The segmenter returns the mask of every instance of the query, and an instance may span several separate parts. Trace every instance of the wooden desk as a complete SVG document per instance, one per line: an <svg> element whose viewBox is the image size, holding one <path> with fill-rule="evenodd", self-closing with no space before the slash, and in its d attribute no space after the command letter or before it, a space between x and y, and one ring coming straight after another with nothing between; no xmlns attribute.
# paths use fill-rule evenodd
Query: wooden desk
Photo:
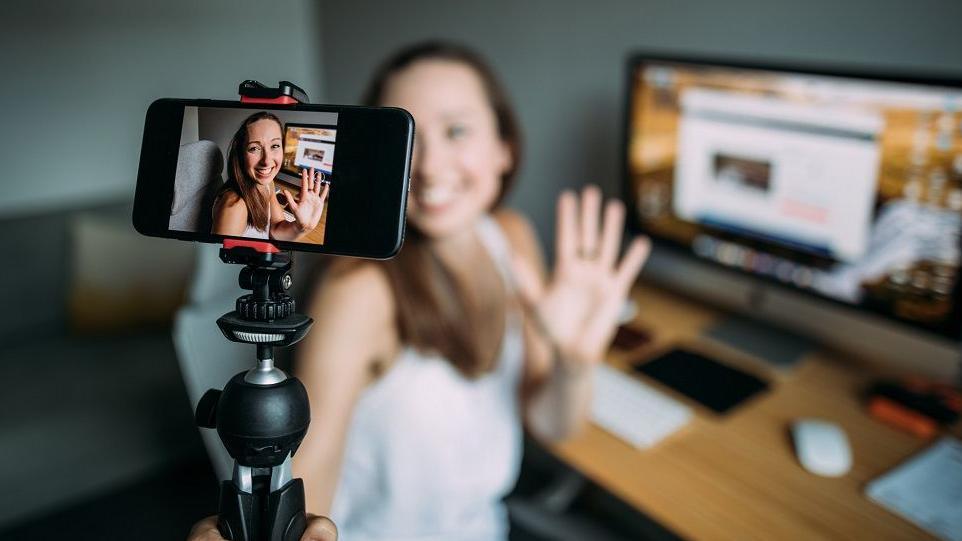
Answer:
<svg viewBox="0 0 962 541"><path fill-rule="evenodd" d="M639 450L593 425L577 438L551 447L555 454L601 486L684 538L695 540L930 539L928 534L863 497L865 484L925 447L928 443L885 426L868 416L857 398L875 372L822 352L809 356L788 374L772 374L772 389L722 418L693 404L697 416L684 428L650 450ZM751 361L722 346L712 346L696 336L721 314L683 298L641 287L633 293L641 309L635 324L654 331L655 342L630 355L634 358L656 355L659 350L681 344L706 351L734 364ZM804 471L795 458L789 430L791 420L802 417L820 417L839 423L847 433L853 450L853 470L840 479L822 478ZM628 355L611 355L611 364L625 366Z"/></svg>

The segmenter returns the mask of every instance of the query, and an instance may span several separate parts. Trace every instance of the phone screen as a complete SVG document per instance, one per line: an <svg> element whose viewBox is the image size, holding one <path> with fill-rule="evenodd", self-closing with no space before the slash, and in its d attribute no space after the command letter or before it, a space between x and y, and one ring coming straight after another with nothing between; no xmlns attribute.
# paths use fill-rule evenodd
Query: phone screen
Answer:
<svg viewBox="0 0 962 541"><path fill-rule="evenodd" d="M154 102L147 114L133 221L138 230L147 235L211 242L234 238L271 242L281 248L381 258L395 254L402 240L414 121L401 109L302 105L282 106L201 100L164 100Z"/></svg>

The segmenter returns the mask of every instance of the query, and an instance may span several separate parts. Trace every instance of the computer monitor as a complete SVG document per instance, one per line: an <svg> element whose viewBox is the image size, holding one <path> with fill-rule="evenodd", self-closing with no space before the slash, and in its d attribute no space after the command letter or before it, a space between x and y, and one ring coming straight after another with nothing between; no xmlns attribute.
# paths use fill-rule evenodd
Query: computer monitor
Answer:
<svg viewBox="0 0 962 541"><path fill-rule="evenodd" d="M301 181L301 170L311 168L327 177L332 176L337 127L333 125L326 125L287 123L284 127L284 157L278 178L292 184L299 186Z"/></svg>
<svg viewBox="0 0 962 541"><path fill-rule="evenodd" d="M625 195L635 229L650 235L675 268L665 273L678 287L715 297L758 318L777 321L793 329L847 347L859 348L859 341L875 341L873 329L904 337L901 347L880 349L904 357L919 353L918 346L924 343L928 357L938 350L953 370L962 328L960 273L960 234L962 230L962 82L942 79L877 75L853 71L800 68L639 54L629 61L625 141Z"/></svg>

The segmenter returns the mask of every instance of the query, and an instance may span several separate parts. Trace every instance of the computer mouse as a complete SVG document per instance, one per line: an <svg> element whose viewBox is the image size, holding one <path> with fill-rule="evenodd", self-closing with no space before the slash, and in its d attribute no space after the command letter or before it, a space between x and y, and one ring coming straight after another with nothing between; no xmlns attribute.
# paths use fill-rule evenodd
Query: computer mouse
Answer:
<svg viewBox="0 0 962 541"><path fill-rule="evenodd" d="M797 458L803 467L808 471L814 474L827 477L836 477L844 475L851 469L852 463L851 449L845 433L838 425L827 421L816 419L799 419L793 423L791 429Z"/></svg>

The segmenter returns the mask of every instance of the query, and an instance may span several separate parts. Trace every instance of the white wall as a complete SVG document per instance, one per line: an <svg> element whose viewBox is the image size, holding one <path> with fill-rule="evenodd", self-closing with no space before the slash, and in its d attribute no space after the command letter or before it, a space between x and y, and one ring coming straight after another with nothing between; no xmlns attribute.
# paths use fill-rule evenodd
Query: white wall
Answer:
<svg viewBox="0 0 962 541"><path fill-rule="evenodd" d="M62 209L133 197L144 118L148 103L159 97L202 97L235 99L238 82L250 78L273 84L282 78L300 84L313 99L321 93L321 44L316 4L309 0L252 1L206 0L202 1L176 0L162 2L102 0L80 2L43 0L5 5L0 16L0 188L0 218Z"/></svg>

